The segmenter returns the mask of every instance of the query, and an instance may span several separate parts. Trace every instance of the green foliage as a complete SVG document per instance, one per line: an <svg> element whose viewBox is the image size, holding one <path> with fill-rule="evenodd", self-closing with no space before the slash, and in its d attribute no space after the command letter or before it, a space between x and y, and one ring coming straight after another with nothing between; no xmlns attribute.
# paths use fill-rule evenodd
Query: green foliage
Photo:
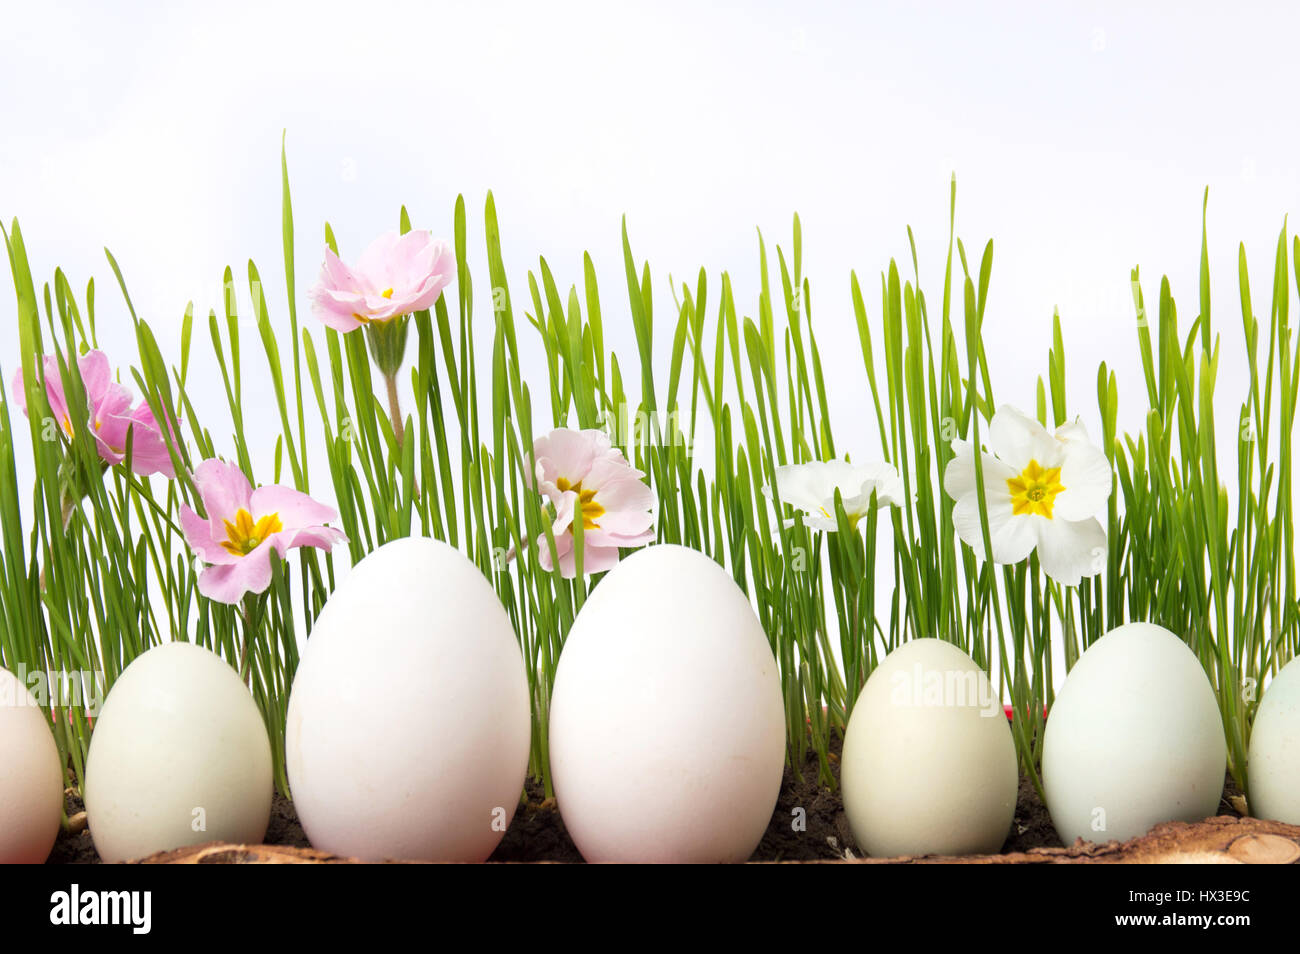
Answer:
<svg viewBox="0 0 1300 954"><path fill-rule="evenodd" d="M637 353L621 359L607 344L599 285L590 256L568 286L542 258L518 300L510 293L495 202L488 194L483 221L488 294L476 304L467 258L471 234L463 198L452 211L457 283L430 310L414 314L410 377L399 374L392 340L298 323L287 161L281 166L288 333L266 299L256 265L247 268L261 357L245 352L231 269L225 269L223 314L208 313L211 354L221 374L228 418L208 430L215 395L190 392L193 305L185 310L180 355L164 357L148 324L131 313L137 340L129 377L160 419L176 424L176 481L135 478L126 467L103 467L87 434L47 433L39 354L56 353L73 402L84 395L74 356L96 344L93 282L80 305L61 271L38 299L18 222L4 234L14 281L29 427L23 438L6 393L0 419L0 662L11 668L101 671L108 687L135 655L166 639L189 639L213 649L246 675L272 737L278 786L286 790L282 729L299 646L335 584L334 556L307 548L276 564L269 592L238 609L199 598L196 565L176 524L180 504L199 505L187 470L212 455L234 460L257 483L285 482L309 492L308 442L321 446L352 564L389 539L424 533L459 547L495 587L515 627L528 669L534 714L531 771L549 787L547 732L550 692L565 636L597 578L565 580L540 568L537 550L555 543L528 461L535 436L554 426L606 427L658 496L657 540L695 547L722 564L752 599L782 674L791 765L815 752L823 782L831 783L830 737L843 731L861 687L882 656L909 638L948 639L1000 677L1022 766L1037 782L1045 707L1052 705L1054 647L1062 647L1067 667L1105 631L1126 620L1152 620L1185 636L1218 690L1234 774L1242 783L1254 694L1242 692L1299 651L1290 452L1300 365L1289 327L1290 269L1300 287L1300 240L1279 236L1268 322L1255 319L1243 249L1239 283L1250 382L1235 430L1235 504L1224 487L1214 412L1220 342L1210 323L1208 260L1203 236L1199 313L1184 334L1167 279L1149 318L1137 269L1132 276L1145 390L1145 426L1136 434L1118 434L1119 383L1104 363L1096 377L1103 446L1114 467L1105 570L1078 587L1061 587L1042 573L1035 558L1011 567L982 563L957 537L942 477L956 437L980 443L996 405L982 331L994 258L990 241L974 269L952 228L937 315L921 288L914 242L910 278L892 260L880 277L880 311L873 316L856 273L849 295L874 419L866 424L904 480L907 502L850 524L837 497L838 533L814 532L765 491L777 466L836 456L827 389L862 385L825 380L796 215L790 245L770 253L759 234L760 287L754 315L741 311L729 274L668 286L656 340L654 289L664 288L623 231L624 280ZM280 435L271 469L250 454L242 378L250 360L271 380ZM1058 426L1079 412L1066 407L1064 335L1057 317L1036 407L1040 422ZM79 707L51 706L55 736L79 784L92 727ZM540 347L548 372L537 407L520 363L524 347ZM37 480L19 486L14 449L29 439ZM110 343L111 357L125 363L125 342ZM108 255L128 307L127 283ZM666 388L656 365L667 354Z"/></svg>

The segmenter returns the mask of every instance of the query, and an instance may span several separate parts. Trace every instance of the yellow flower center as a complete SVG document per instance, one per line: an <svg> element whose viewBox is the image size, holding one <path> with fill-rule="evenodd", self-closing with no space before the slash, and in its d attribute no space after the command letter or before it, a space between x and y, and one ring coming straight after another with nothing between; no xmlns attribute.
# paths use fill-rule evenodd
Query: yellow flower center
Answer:
<svg viewBox="0 0 1300 954"><path fill-rule="evenodd" d="M380 293L382 297L390 300L395 290L391 287Z"/></svg>
<svg viewBox="0 0 1300 954"><path fill-rule="evenodd" d="M1019 476L1007 479L1007 485L1011 494L1014 515L1039 515L1052 520L1054 501L1057 495L1066 489L1060 482L1061 467L1043 469L1036 460L1031 460Z"/></svg>
<svg viewBox="0 0 1300 954"><path fill-rule="evenodd" d="M237 513L234 524L228 520L223 521L228 538L221 542L221 546L233 555L242 557L252 552L269 536L282 530L283 526L277 512L267 515L254 522L252 515L246 510L241 508Z"/></svg>
<svg viewBox="0 0 1300 954"><path fill-rule="evenodd" d="M559 477L556 483L557 488L563 492L572 491L578 494L580 507L583 518L583 530L591 530L598 529L597 519L606 512L604 507L594 499L597 491L583 488L581 482L571 483L567 478Z"/></svg>

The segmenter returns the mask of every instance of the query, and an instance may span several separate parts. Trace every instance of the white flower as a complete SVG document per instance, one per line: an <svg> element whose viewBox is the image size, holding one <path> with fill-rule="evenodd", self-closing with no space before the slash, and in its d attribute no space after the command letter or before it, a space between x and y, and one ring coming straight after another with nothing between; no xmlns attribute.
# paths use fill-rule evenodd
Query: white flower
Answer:
<svg viewBox="0 0 1300 954"><path fill-rule="evenodd" d="M1103 452L1089 441L1085 427L1078 421L1060 427L1053 436L1040 423L1006 404L998 409L989 425L988 452L981 455L993 561L1004 564L1021 562L1036 549L1045 574L1065 585L1075 585L1105 569L1107 534L1095 515L1106 506L1111 491L1112 469ZM973 451L968 441L953 441L956 456L944 471L944 489L956 502L953 513L954 525L961 539L983 559L984 552Z"/></svg>
<svg viewBox="0 0 1300 954"><path fill-rule="evenodd" d="M872 492L876 492L878 508L897 504L904 498L904 487L896 469L887 463L855 465L846 461L832 460L776 467L775 478L781 502L792 506L805 514L804 524L811 528L833 531L837 529L835 514L835 491L839 489L844 510L851 527L856 528L860 520L870 512ZM772 498L771 487L764 487L764 495ZM794 525L791 519L786 526Z"/></svg>

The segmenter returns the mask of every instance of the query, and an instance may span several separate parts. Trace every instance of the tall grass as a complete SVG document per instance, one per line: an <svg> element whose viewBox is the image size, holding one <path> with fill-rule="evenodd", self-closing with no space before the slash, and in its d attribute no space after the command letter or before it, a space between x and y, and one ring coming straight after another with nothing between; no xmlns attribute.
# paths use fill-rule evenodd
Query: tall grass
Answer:
<svg viewBox="0 0 1300 954"><path fill-rule="evenodd" d="M526 662L534 711L531 770L550 794L547 735L550 692L565 636L597 578L567 580L541 569L537 547L554 545L548 516L526 463L535 437L554 426L606 428L657 493L657 540L695 547L719 562L752 598L782 673L790 764L798 773L812 756L822 783L832 784L831 739L842 733L864 682L883 655L908 639L935 636L954 642L999 678L1023 769L1038 784L1044 710L1052 705L1055 649L1069 666L1105 631L1127 620L1157 621L1184 636L1212 679L1222 709L1233 775L1244 784L1246 742L1261 679L1299 651L1290 452L1300 358L1293 350L1288 312L1292 279L1300 289L1300 240L1279 235L1268 321L1256 319L1242 250L1240 312L1251 385L1230 399L1234 457L1221 465L1215 418L1220 341L1212 326L1204 231L1198 315L1182 328L1167 279L1151 312L1136 268L1132 275L1143 382L1123 388L1104 362L1097 371L1097 408L1066 408L1066 338L1056 317L1034 411L1045 426L1096 413L1114 470L1105 569L1077 587L1062 587L1042 573L1035 558L1011 567L982 562L957 538L942 478L956 437L980 443L997 402L982 333L994 261L991 241L975 260L956 236L954 179L942 295L934 304L920 286L916 248L909 229L910 273L891 261L880 274L879 308L855 272L832 313L853 313L865 373L861 381L826 380L796 215L788 245L758 239L759 287L751 313L726 272L677 284L637 259L624 223L624 273L600 285L589 254L580 274L560 278L544 258L524 276L507 277L495 200L488 194L480 227L471 229L463 197L452 210L451 232L458 268L454 290L391 331L407 343L410 368L388 400L362 333L343 334L298 316L288 165L282 155L285 303L267 303L257 265L246 268L256 342L243 341L233 270L225 269L222 312L201 317L224 395L189 388L195 307L185 309L179 355L163 356L148 323L131 311L135 340L103 343L157 415L176 424L175 482L101 466L89 436L48 430L38 354L54 352L74 400L84 393L74 357L96 341L93 281L79 300L62 271L38 295L17 221L6 232L29 417L25 436L8 394L0 414L0 662L11 668L100 671L107 686L142 651L166 639L193 639L245 670L272 737L278 787L287 791L281 740L298 647L336 582L335 556L306 548L275 567L269 593L232 608L199 597L196 565L178 529L178 506L197 500L187 469L212 455L234 460L257 483L283 482L336 501L352 564L389 539L423 533L457 546L494 585L515 627ZM867 427L906 483L905 504L872 513L853 529L837 500L838 533L817 532L788 516L771 479L776 466L837 456L828 392L850 386L869 398ZM271 462L251 456L243 382L250 368L271 380L280 435ZM81 783L91 727L82 708L52 704L51 719L74 786ZM636 350L621 357L606 343L601 296L626 296ZM1140 433L1116 432L1120 398L1147 408ZM488 268L477 289L467 264L471 240L486 245ZM30 442L36 482L20 486L14 448ZM309 445L323 449L328 475L308 473ZM546 379L525 380L524 357L542 356ZM110 253L108 261L130 310L128 286Z"/></svg>

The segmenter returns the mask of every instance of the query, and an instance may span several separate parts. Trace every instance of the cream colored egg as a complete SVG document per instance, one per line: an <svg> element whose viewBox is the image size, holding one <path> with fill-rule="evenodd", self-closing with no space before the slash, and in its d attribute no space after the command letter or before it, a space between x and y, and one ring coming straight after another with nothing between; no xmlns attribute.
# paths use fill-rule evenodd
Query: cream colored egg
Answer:
<svg viewBox="0 0 1300 954"><path fill-rule="evenodd" d="M1181 638L1164 628L1146 623L1130 623L1110 631L1088 648L1071 670L1047 717L1042 764L1043 785L1052 819L1062 842L1124 840L1146 834L1155 824L1170 821L1198 821L1215 814L1225 781L1226 743L1216 699L1202 665Z"/></svg>
<svg viewBox="0 0 1300 954"><path fill-rule="evenodd" d="M151 648L131 662L114 683L95 723L87 760L84 792L88 826L98 853L105 862L124 861L175 848L215 841L257 844L265 837L272 796L272 757L265 724L253 698L233 668L209 650L187 642L174 642Z"/></svg>
<svg viewBox="0 0 1300 954"><path fill-rule="evenodd" d="M575 620L561 654L552 697L549 727L550 763L558 804L568 831L583 856L590 862L743 862L751 856L772 818L784 772L785 726L779 675L768 640L746 596L718 564L695 550L667 544L651 546L624 559L594 589Z"/></svg>
<svg viewBox="0 0 1300 954"><path fill-rule="evenodd" d="M291 693L286 739L288 777L297 814L311 843L318 849L368 860L395 859L484 862L504 835L522 794L531 741L529 689L519 645L501 601L478 568L452 546L429 538L404 538L384 544L356 565L331 595L308 639Z"/></svg>
<svg viewBox="0 0 1300 954"><path fill-rule="evenodd" d="M987 853L998 852L1008 836L1015 811L1018 786L1017 757L1005 714L987 676L966 653L948 642L930 638L908 641L888 655L873 671L856 702L846 732L841 761L841 782L845 811L859 847L872 856Z"/></svg>
<svg viewBox="0 0 1300 954"><path fill-rule="evenodd" d="M8 669L0 669L0 864L28 864L44 862L52 849L59 830L63 799L63 774L56 746L46 714L30 691Z"/></svg>
<svg viewBox="0 0 1300 954"><path fill-rule="evenodd" d="M1265 689L1251 732L1248 765L1249 812L1256 817L1300 825L1300 659L1293 659L1279 671Z"/></svg>

